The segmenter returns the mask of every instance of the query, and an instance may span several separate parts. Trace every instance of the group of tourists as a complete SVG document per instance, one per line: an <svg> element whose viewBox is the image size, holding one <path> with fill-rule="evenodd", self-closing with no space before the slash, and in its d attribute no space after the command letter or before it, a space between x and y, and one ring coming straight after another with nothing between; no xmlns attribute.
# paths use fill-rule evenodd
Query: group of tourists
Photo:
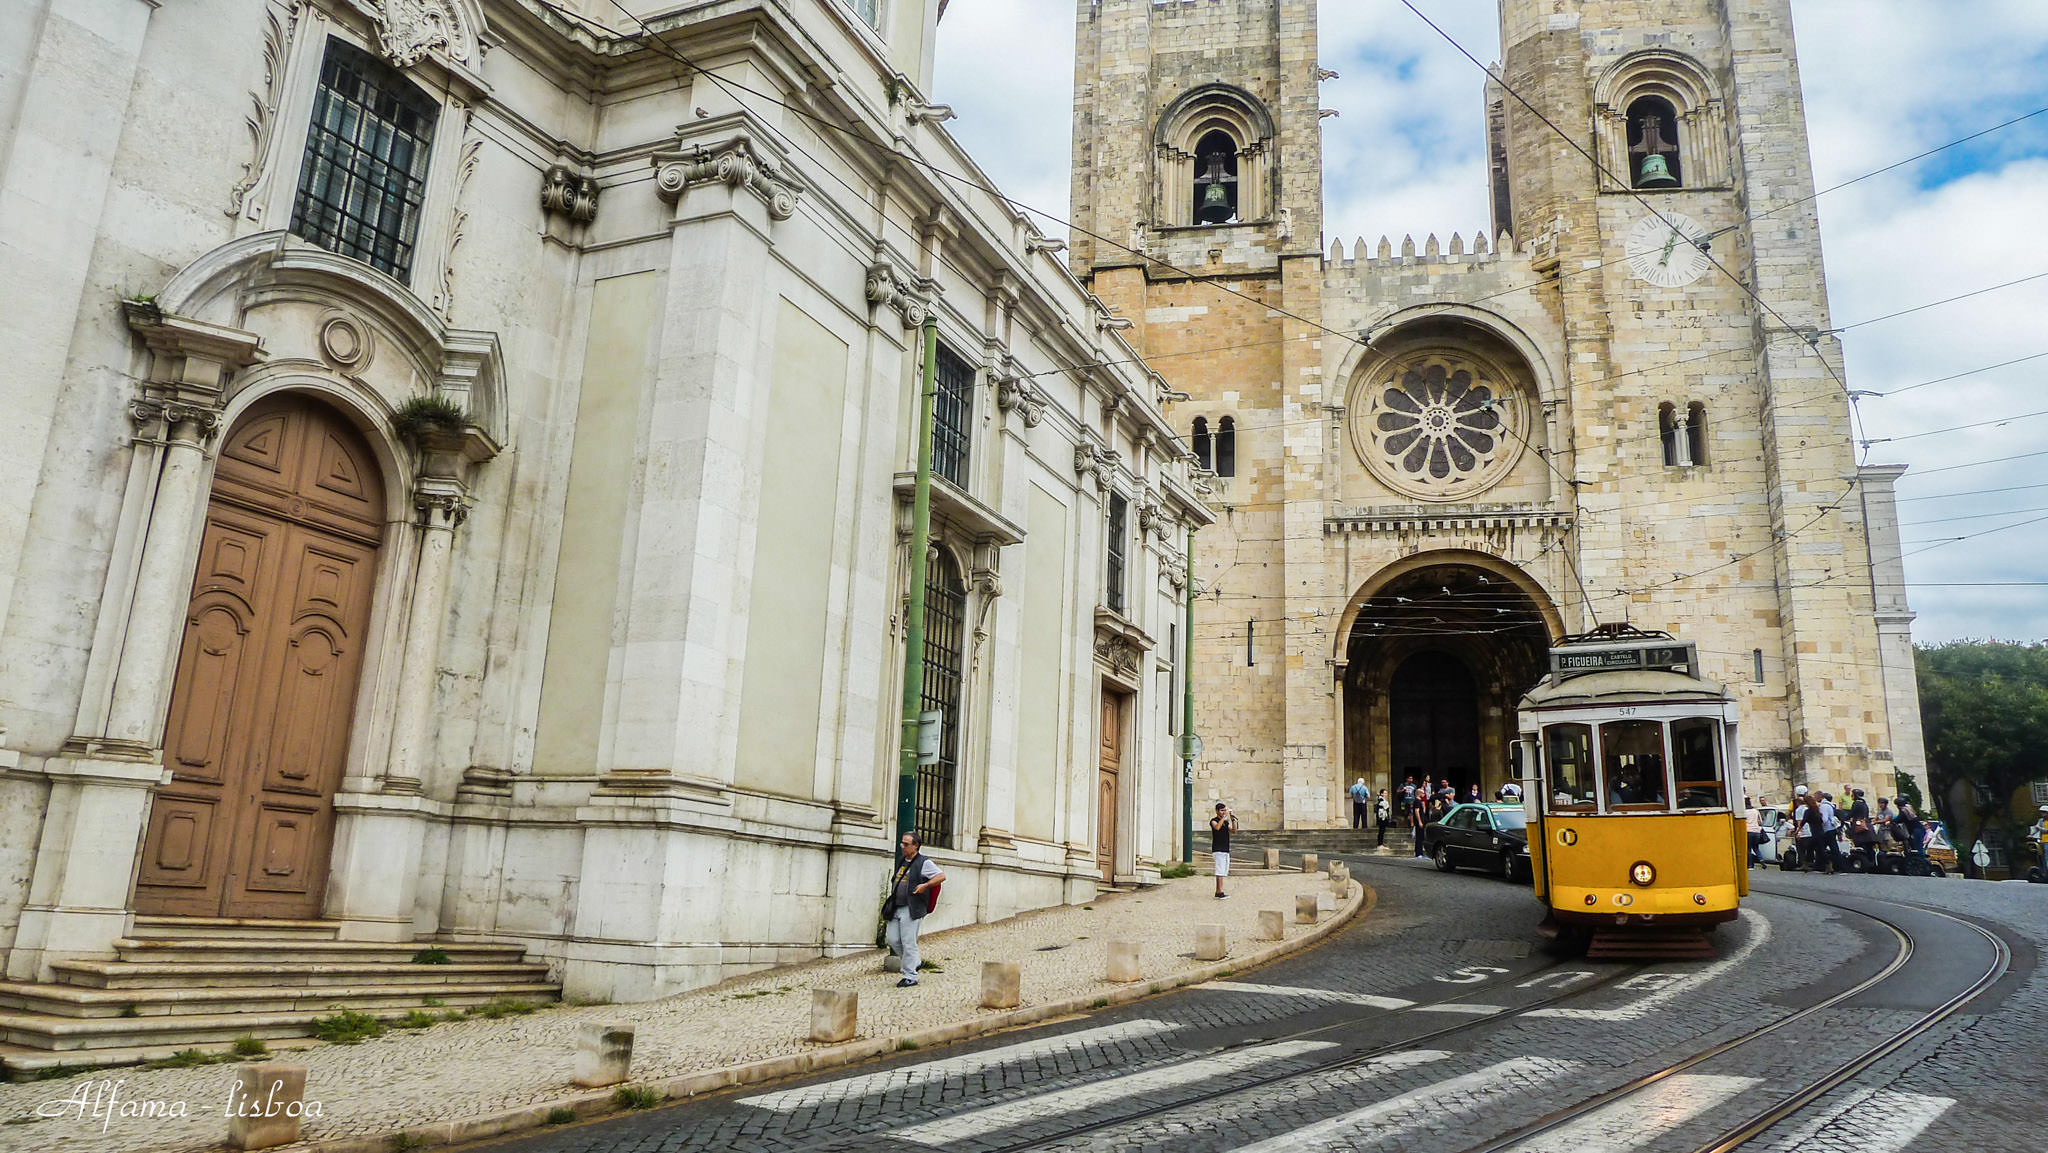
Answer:
<svg viewBox="0 0 2048 1153"><path fill-rule="evenodd" d="M1786 818L1796 838L1799 869L1804 872L1850 872L1840 841L1846 835L1853 854L1867 855L1873 862L1878 854L1897 851L1909 858L1925 858L1930 829L1911 804L1901 801L1895 809L1889 797L1880 797L1873 811L1862 788L1851 789L1846 807L1831 792L1796 786L1792 806ZM1753 806L1747 810L1751 861L1757 862L1767 834L1761 826L1758 809Z"/></svg>
<svg viewBox="0 0 2048 1153"><path fill-rule="evenodd" d="M1414 829L1417 855L1422 853L1421 827L1439 820L1459 803L1481 803L1483 798L1479 784L1468 784L1462 792L1447 778L1434 779L1409 773L1398 790L1382 788L1375 793L1360 776L1348 789L1352 811L1352 829L1364 829L1370 823L1377 828L1376 846L1384 846L1388 826L1397 824ZM1521 798L1519 786L1511 782L1496 794L1495 799L1518 803Z"/></svg>

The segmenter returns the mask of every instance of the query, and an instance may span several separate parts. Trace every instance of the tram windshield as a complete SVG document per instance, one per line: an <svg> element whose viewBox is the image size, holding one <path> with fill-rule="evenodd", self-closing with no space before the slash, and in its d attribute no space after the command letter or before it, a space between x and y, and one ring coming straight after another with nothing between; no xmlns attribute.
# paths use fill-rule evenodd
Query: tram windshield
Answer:
<svg viewBox="0 0 2048 1153"><path fill-rule="evenodd" d="M1567 722L1543 726L1544 776L1543 795L1547 811L1558 813L1668 812L1726 807L1728 795L1721 746L1721 723L1717 718L1697 717L1674 720L1612 720L1595 725Z"/></svg>

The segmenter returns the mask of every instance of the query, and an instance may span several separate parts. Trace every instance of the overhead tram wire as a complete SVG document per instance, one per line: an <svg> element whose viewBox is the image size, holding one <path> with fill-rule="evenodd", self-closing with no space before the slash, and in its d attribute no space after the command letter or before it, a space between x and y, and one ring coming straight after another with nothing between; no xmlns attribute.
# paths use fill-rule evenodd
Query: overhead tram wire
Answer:
<svg viewBox="0 0 2048 1153"><path fill-rule="evenodd" d="M1072 230L1110 247L1137 255L1162 267L1189 277L1217 291L1257 304L1270 312L1303 324L1349 343L1362 344L1367 343L1353 335L1284 309L1274 308L1271 304L1163 260L1150 257L1077 225L1004 194L992 187L948 171L918 157L890 150L890 159L906 161L935 175L979 190L1022 212L1055 222L1064 223ZM765 93L719 75L713 70L699 66L652 29L639 15L626 8L617 0L610 0L613 6L639 26L641 33L630 37L636 41L674 59L693 72L702 74L729 94L735 91L745 92L874 149L880 149L880 144L860 134L853 129L833 122L807 110L790 105L773 94ZM1703 250L1703 255L1708 261L1760 307L1776 319L1787 333L1798 334L1801 330L1792 324L1771 305L1734 275L1710 253ZM1596 159L1566 133L1511 87L1503 84L1503 88L1571 147L1592 163L1596 171L1605 171ZM1844 493L1800 529L1768 544L1763 548L1715 567L1720 568L1758 555L1804 531L1830 512L1835 511L1857 485L1852 481ZM1476 66L1485 72L1485 67L1451 36L1417 9L1407 0L1402 0L1403 5L1420 18ZM796 143L792 141L790 146L855 193L859 190ZM1816 343L1808 342L1824 371L1840 385L1845 393L1851 391L1826 358L1820 354ZM542 5L563 18L586 24L594 23L547 0L539 0ZM1668 227L1672 227L1670 221L1638 193L1632 191L1630 196ZM2045 273L1964 295L1972 296L2036 279ZM1583 579L1578 576L1576 565L1572 565L1575 577L1580 580L1582 595L1590 613L1592 600L1583 589ZM1932 307L1948 301L1938 301L1893 315L1902 315ZM1091 366L1084 364L1064 368L1056 371L1074 373ZM1539 452L1539 456L1553 471L1557 471L1548 454ZM1676 581L1649 586L1636 592L1652 591L1658 588L1667 587ZM1634 375L1638 372L1653 371L1657 366L1651 367L1622 375ZM1565 478L1572 488L1576 498L1578 485ZM1838 333L1853 325L1824 331ZM1858 323L1874 323L1879 320L1892 318L1888 316ZM899 230L908 234L908 229L898 225ZM1575 516L1582 516L1584 512L1575 509ZM1771 211L1779 211L1792 205L1785 205ZM1147 362L1147 358L1137 357L1138 362ZM1570 559L1568 550L1564 555L1569 563ZM1692 574L1688 579L1704 574ZM1713 355L1732 350L1722 350ZM1926 472L1946 471L1939 469ZM1176 432L1175 439L1181 439ZM1998 130L1994 128L1985 132Z"/></svg>
<svg viewBox="0 0 2048 1153"><path fill-rule="evenodd" d="M1618 184L1626 184L1573 137L1469 52L1460 42L1418 9L1411 0L1400 0L1403 6L1426 24L1458 52L1593 166L1595 174L1614 178ZM1707 248L1700 247L1701 256L1734 286L1774 319L1787 331L1803 331L1794 325L1756 291L1730 270ZM1630 198L1675 234L1678 230L1671 220L1631 185L1626 190ZM1809 347L1825 372L1841 386L1845 394L1851 392L1847 383L1820 352L1817 333Z"/></svg>
<svg viewBox="0 0 2048 1153"><path fill-rule="evenodd" d="M1206 276L1139 252L1108 237L1097 234L1057 215L1005 194L993 186L947 170L917 156L892 151L888 152L891 159L904 161L942 178L985 193L1020 211L1066 227L1108 247L1135 255L1224 293L1237 297L1349 343L1362 343L1355 334L1336 329L1283 309L1274 309L1269 303L1223 285ZM809 110L789 103L772 93L762 91L718 74L716 70L699 65L673 46L636 13L627 8L618 0L608 2L640 28L639 34L627 33L629 38L675 60L696 73L700 73L729 93L743 92L872 148L880 149L880 145L846 126L836 123ZM1816 198L1822 195L1964 144L2048 111L2044 109L1987 128L1822 190L1805 198L1746 216L1746 220L1758 219ZM1040 373L1026 374L1030 377L1072 372L1091 367L1105 367L1126 363L1148 363L1152 360L1210 353L1286 342L1292 339L1308 339L1283 337L1270 341L1248 342L1216 349L1161 354L1156 357L1149 355L1111 361L1088 362ZM615 34L613 29L567 9L550 0L538 0L541 6L563 18ZM1472 302L1441 302L1446 303L1477 303L1537 286L1532 284L1483 296ZM1439 32L1470 60L1474 58L1439 28ZM827 167L822 168L852 191L859 191ZM792 141L793 148L815 162L817 158ZM1754 293L1737 281L1738 286L1753 297ZM1569 273L1561 269L1559 275L1562 279ZM1759 300L1759 304L1771 311L1768 304ZM1557 127L1546 119L1546 123L1555 131ZM1641 194L1634 194L1637 201L1642 202ZM1652 366L1641 371L1653 371L1657 366ZM1416 12L1427 23L1428 17ZM1832 366L1825 366L1832 377ZM1787 324L1786 329L1793 332L1793 327ZM1583 268L1580 273L1594 271ZM1632 372L1616 376L1636 375ZM909 231L898 225L899 231Z"/></svg>
<svg viewBox="0 0 2048 1153"><path fill-rule="evenodd" d="M1352 333L1339 330L1283 309L1273 309L1271 304L1219 283L1202 278L1199 274L1165 261L1153 258L1042 210L1004 194L994 187L948 171L920 158L891 151L890 156L896 159L904 159L937 175L989 194L1019 210L1052 222L1064 224L1069 228L1110 247L1130 253L1201 282L1218 291L1252 302L1297 322L1306 324L1324 333L1349 343L1366 344ZM631 38L675 60L694 72L701 73L728 92L738 91L747 93L878 150L879 144L842 125L837 124L805 109L789 104L773 94L761 91L719 75L714 70L701 67L669 43L637 14L628 9L618 0L608 0L611 4L635 23L642 31ZM1963 299L1980 295L2046 276L2047 272L1923 305L1884 317L1873 318L1826 331L1839 332ZM1865 175L1823 191L1828 191L1848 185L1980 137L2029 118L2023 116L1979 132ZM1797 336L1800 332L1757 294L1746 286L1710 254L1706 254L1709 261L1758 304L1779 321L1787 334ZM1102 367L1117 363L1136 363L1149 365L1151 360L1189 354L1164 354L1156 359L1149 354L1131 358L1127 361L1084 363L1027 375L1033 378L1046 375L1072 374L1089 367ZM1589 384L1600 383L1653 371L1701 359L1708 359L1737 352L1739 350L1717 350L1695 357L1690 357L1665 365L1654 365L1585 382ZM1512 95L1595 166L1596 171L1606 171L1594 158L1518 93L1503 85L1504 90ZM1406 0L1402 0L1403 4L1448 41L1463 55L1477 65L1477 60L1454 39ZM543 6L563 17L587 24L595 23L548 0L540 0ZM1847 385L1815 348L1816 356L1823 368L1846 392ZM850 191L858 193L858 189L827 165L818 164L819 169L826 172ZM1631 197L1655 215L1669 227L1671 223L1638 193L1631 192ZM1237 431L1252 431L1259 428L1279 427L1294 423L1282 421L1275 425L1239 425ZM1805 201L1797 201L1753 215L1752 219L1788 208ZM1186 438L1176 430L1172 434L1184 450L1192 449ZM817 158L792 141L793 148L817 164ZM887 221L912 239L920 239L910 235L908 229L893 221ZM1477 299L1481 301L1513 291L1524 290L1519 288ZM1855 438L1867 448L1870 441L1866 438ZM1817 198L1822 192L1817 192L1804 200ZM1860 415L1855 413L1852 396L1852 417ZM1228 347L1208 352L1233 350ZM1275 343L1283 342L1290 338L1280 338ZM1465 302L1442 302L1446 304Z"/></svg>

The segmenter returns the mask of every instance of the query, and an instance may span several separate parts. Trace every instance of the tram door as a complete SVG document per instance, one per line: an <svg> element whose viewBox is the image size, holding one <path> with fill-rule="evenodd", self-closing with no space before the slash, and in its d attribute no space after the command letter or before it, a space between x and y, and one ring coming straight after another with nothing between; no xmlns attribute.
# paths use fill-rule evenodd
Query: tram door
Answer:
<svg viewBox="0 0 2048 1153"><path fill-rule="evenodd" d="M1475 682L1463 662L1449 653L1429 651L1411 655L1397 667L1389 688L1389 711L1391 767L1395 781L1412 772L1435 779L1451 778L1461 789L1481 779L1478 697Z"/></svg>

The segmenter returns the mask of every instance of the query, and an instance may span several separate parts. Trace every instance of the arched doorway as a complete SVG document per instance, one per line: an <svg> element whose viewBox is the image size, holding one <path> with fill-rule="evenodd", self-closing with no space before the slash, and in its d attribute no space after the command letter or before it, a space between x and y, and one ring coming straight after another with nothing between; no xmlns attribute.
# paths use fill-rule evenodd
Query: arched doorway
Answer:
<svg viewBox="0 0 2048 1153"><path fill-rule="evenodd" d="M1460 787L1479 782L1475 774L1480 764L1480 710L1476 684L1464 662L1449 652L1428 649L1407 657L1394 669L1387 695L1391 765L1397 777L1448 779Z"/></svg>
<svg viewBox="0 0 2048 1153"><path fill-rule="evenodd" d="M1508 779L1518 698L1544 674L1557 615L1538 584L1496 559L1470 553L1446 552L1414 556L1389 566L1362 594L1345 637L1343 695L1346 780L1363 777L1372 788L1398 789L1405 776L1449 778L1463 790L1476 783L1487 797Z"/></svg>
<svg viewBox="0 0 2048 1153"><path fill-rule="evenodd" d="M135 896L141 913L309 918L320 913L333 829L332 799L344 768L384 519L383 485L375 458L359 433L331 408L309 398L288 393L259 402L229 431L220 449L167 719L163 757L174 778L155 794Z"/></svg>

